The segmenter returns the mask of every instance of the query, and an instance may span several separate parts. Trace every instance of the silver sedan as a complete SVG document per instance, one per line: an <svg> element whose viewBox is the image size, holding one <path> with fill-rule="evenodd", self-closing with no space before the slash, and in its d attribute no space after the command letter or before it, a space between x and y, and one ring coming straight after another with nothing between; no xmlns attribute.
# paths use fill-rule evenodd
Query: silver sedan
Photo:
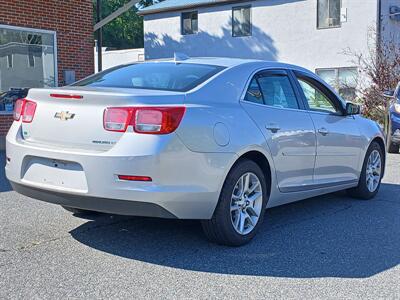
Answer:
<svg viewBox="0 0 400 300"><path fill-rule="evenodd" d="M383 133L377 124L360 116L358 106L343 101L329 86L313 73L297 66L263 61L220 58L196 58L125 65L113 68L94 75L67 87L52 89L31 89L26 98L15 103L14 122L7 136L7 156L6 175L16 191L27 196L60 205L76 214L91 211L128 215L201 220L205 235L214 242L235 246L244 244L253 238L263 220L265 209L311 197L346 189L353 196L369 200L378 192L385 165L385 146Z"/></svg>

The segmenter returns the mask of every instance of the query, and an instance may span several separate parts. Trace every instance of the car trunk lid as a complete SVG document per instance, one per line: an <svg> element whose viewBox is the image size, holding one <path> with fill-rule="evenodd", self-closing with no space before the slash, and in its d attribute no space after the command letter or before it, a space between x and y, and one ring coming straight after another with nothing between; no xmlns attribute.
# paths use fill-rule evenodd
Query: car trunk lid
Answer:
<svg viewBox="0 0 400 300"><path fill-rule="evenodd" d="M156 90L103 88L71 87L57 89L31 89L25 99L34 101L37 105L32 123L22 123L22 135L27 142L57 146L64 148L79 148L91 150L107 150L113 147L123 135L123 132L114 132L106 131L103 126L103 111L108 107L147 106L160 106L183 105L184 94L179 92L160 91Z"/></svg>

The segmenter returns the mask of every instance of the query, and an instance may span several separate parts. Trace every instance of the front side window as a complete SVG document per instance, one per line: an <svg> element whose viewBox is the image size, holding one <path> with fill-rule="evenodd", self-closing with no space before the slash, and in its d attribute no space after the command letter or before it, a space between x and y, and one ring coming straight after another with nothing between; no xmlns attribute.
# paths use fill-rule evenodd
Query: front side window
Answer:
<svg viewBox="0 0 400 300"><path fill-rule="evenodd" d="M193 34L198 32L198 12L196 11L192 11L194 12L186 12L182 13L181 18L181 27L182 35L184 35Z"/></svg>
<svg viewBox="0 0 400 300"><path fill-rule="evenodd" d="M354 101L356 97L356 92L358 77L358 68L343 68L321 69L317 69L316 74L320 76L323 80L333 87L340 95L342 97L348 101Z"/></svg>
<svg viewBox="0 0 400 300"><path fill-rule="evenodd" d="M335 108L335 106L329 98L329 97L324 94L320 89L310 82L304 79L298 78L299 82L310 109L316 111L332 113L336 113L340 112Z"/></svg>
<svg viewBox="0 0 400 300"><path fill-rule="evenodd" d="M251 18L251 7L249 6L246 6L242 7L234 7L232 10L232 37L250 36L251 34L252 29Z"/></svg>
<svg viewBox="0 0 400 300"><path fill-rule="evenodd" d="M273 107L284 108L298 109L299 108L296 96L293 89L289 79L286 75L268 75L264 76L258 76L258 78L254 78L251 83L246 94L246 101L258 103Z"/></svg>
<svg viewBox="0 0 400 300"><path fill-rule="evenodd" d="M118 66L93 75L83 80L76 82L74 86L105 87L160 90L185 92L194 88L224 69L224 67L212 65L185 63L159 62L154 62L150 63L142 63Z"/></svg>
<svg viewBox="0 0 400 300"><path fill-rule="evenodd" d="M339 27L341 24L341 16L340 18L341 10L341 0L318 0L317 9L317 16L318 14L317 21L317 26L319 29L335 27Z"/></svg>

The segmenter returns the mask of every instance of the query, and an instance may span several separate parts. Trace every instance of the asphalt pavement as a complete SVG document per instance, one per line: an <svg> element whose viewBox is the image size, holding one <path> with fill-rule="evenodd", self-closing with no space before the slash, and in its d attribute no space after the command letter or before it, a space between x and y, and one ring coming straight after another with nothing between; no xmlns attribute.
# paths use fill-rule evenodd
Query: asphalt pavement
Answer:
<svg viewBox="0 0 400 300"><path fill-rule="evenodd" d="M4 178L4 172L0 174L0 299L47 299L70 298L74 299L117 298L181 299L186 298L248 298L355 299L400 298L400 155L389 155L386 174L378 196L372 201L354 200L341 193L331 194L268 210L264 223L255 240L248 245L238 248L232 248L214 245L206 241L198 222L115 216L102 214L89 216L85 218L75 216L58 206L37 201L13 192ZM4 164L3 154L0 163Z"/></svg>

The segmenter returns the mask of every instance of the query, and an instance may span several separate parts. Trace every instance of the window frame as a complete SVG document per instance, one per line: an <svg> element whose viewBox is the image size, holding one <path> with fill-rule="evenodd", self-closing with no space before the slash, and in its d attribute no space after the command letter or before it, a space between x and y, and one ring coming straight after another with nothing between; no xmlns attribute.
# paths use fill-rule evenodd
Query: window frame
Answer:
<svg viewBox="0 0 400 300"><path fill-rule="evenodd" d="M13 69L14 65L14 56L11 52L11 54L8 54L7 57L7 68L9 69Z"/></svg>
<svg viewBox="0 0 400 300"><path fill-rule="evenodd" d="M321 81L303 72L295 70L294 75L296 79L296 86L300 93L303 101L306 108L309 112L323 114L339 116L346 116L346 110L343 102L337 97L333 91ZM303 89L300 84L299 79L301 79L320 91L322 94L330 100L332 105L336 108L337 112L335 113L327 111L315 110L310 107L306 96Z"/></svg>
<svg viewBox="0 0 400 300"><path fill-rule="evenodd" d="M265 69L259 70L255 72L250 76L243 93L241 100L242 101L249 104L262 106L263 107L282 110L296 110L294 111L308 110L305 106L301 95L299 92L297 85L297 80L294 76L291 70L288 69L272 68L270 69ZM264 98L262 90L259 82L258 81L258 77L266 77L269 75L277 75L284 76L288 77L290 85L293 91L296 101L298 105L298 108L283 107L273 106L266 104ZM263 102L262 104L253 102L246 100L246 96L251 84L254 79L255 79L259 88L262 98Z"/></svg>
<svg viewBox="0 0 400 300"><path fill-rule="evenodd" d="M199 15L198 10L195 10L191 11L185 11L181 13L181 34L182 36L189 35L198 34L199 30ZM185 32L184 29L184 15L187 15L185 14L190 14L191 18L190 17L191 23L191 32ZM197 27L195 31L193 29L193 20L192 18L193 14L196 14L197 18Z"/></svg>
<svg viewBox="0 0 400 300"><path fill-rule="evenodd" d="M339 19L339 25L331 26L320 26L319 21L319 15L320 11L319 6L319 2L322 0L317 0L316 3L317 4L316 11L317 11L316 18L316 26L317 30L331 29L340 28L342 27L341 17L341 13L343 6L342 0L339 0L340 4ZM331 0L327 0L328 2L333 1ZM328 3L328 7L329 9L329 5Z"/></svg>
<svg viewBox="0 0 400 300"><path fill-rule="evenodd" d="M232 37L239 37L237 38L243 37L247 37L252 36L253 21L252 20L252 6L250 5L243 5L239 6L233 6L231 12L231 31ZM250 13L250 26L249 34L245 35L235 35L234 26L235 26L234 21L234 14L235 10L239 10L240 9L249 9Z"/></svg>
<svg viewBox="0 0 400 300"><path fill-rule="evenodd" d="M34 54L32 52L28 52L27 58L28 64L28 68L35 68L36 64L36 62ZM32 60L32 65L31 63Z"/></svg>

